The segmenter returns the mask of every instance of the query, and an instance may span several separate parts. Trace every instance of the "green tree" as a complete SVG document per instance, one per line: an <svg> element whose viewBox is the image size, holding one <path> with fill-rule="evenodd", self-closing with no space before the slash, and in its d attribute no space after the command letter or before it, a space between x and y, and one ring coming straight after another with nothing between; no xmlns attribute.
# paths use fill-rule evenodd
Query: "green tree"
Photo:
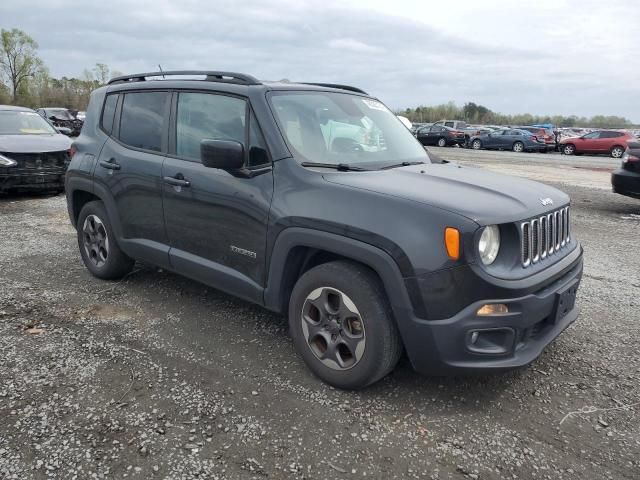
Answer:
<svg viewBox="0 0 640 480"><path fill-rule="evenodd" d="M43 64L37 54L38 45L31 37L21 30L15 28L11 30L0 30L1 43L0 44L0 71L7 79L12 90L13 104L17 103L18 96L28 79L32 77L42 68Z"/></svg>

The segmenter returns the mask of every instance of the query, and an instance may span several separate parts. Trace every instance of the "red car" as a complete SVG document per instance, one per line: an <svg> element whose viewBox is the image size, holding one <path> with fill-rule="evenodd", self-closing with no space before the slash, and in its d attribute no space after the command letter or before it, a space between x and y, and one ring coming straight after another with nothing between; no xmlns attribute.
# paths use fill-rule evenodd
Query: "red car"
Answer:
<svg viewBox="0 0 640 480"><path fill-rule="evenodd" d="M564 139L560 144L560 151L567 155L588 153L595 154L609 154L614 158L621 158L623 155L627 146L627 141L634 140L634 137L628 133L619 131L602 130L589 133L580 137Z"/></svg>

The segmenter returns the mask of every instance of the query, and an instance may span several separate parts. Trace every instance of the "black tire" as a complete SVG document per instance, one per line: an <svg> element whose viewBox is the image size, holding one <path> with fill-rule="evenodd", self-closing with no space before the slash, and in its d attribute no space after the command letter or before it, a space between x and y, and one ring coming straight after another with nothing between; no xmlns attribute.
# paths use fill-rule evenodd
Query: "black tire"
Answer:
<svg viewBox="0 0 640 480"><path fill-rule="evenodd" d="M619 159L623 157L625 149L621 146L617 145L613 147L612 147L610 151L610 154L612 158Z"/></svg>
<svg viewBox="0 0 640 480"><path fill-rule="evenodd" d="M85 204L79 215L76 227L78 244L82 260L89 271L96 277L107 280L119 279L130 272L133 268L135 261L122 252L117 244L106 210L102 202L98 201L93 201ZM98 239L104 237L101 243L104 248L96 247L98 240L92 241L92 239ZM92 223L95 234L89 233Z"/></svg>
<svg viewBox="0 0 640 480"><path fill-rule="evenodd" d="M440 137L437 142L437 146L442 147L446 147L447 145L447 139L443 137Z"/></svg>
<svg viewBox="0 0 640 480"><path fill-rule="evenodd" d="M477 139L476 139L471 142L471 147L472 149L477 150L482 149L482 144L481 140Z"/></svg>
<svg viewBox="0 0 640 480"><path fill-rule="evenodd" d="M306 364L315 375L327 383L341 389L358 389L363 388L379 380L393 370L402 353L402 345L394 319L382 285L377 276L368 268L351 261L336 261L317 266L303 274L297 282L291 295L289 307L289 325L295 348ZM330 304L329 298L323 299L322 294L328 289L330 295L336 292L345 295L360 315L362 337L364 341L360 359L351 358L356 362L350 367L342 367L335 362L332 368L326 363L332 360L321 360L317 352L317 343L310 339L311 335L308 325L306 334L303 328L305 314L310 298L320 290L323 292L314 298L325 306ZM318 330L332 338L331 330L322 327L323 323L332 323L318 317ZM325 353L329 352L328 342L322 336L316 335L314 339L320 339L325 345ZM345 327L346 323L339 319L333 325L337 328ZM344 334L336 334L337 341L331 343L338 346ZM339 353L339 347L334 350Z"/></svg>
<svg viewBox="0 0 640 480"><path fill-rule="evenodd" d="M512 146L512 151L520 153L525 151L525 148L523 143L519 141L516 141Z"/></svg>

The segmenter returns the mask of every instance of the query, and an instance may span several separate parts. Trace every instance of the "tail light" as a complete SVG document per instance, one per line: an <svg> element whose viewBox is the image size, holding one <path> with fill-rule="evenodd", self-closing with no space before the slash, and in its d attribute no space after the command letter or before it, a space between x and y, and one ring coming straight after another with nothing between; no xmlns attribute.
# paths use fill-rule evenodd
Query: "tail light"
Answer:
<svg viewBox="0 0 640 480"><path fill-rule="evenodd" d="M636 162L640 162L640 157L630 154L627 152L626 151L622 158L622 162L625 163L629 163L629 162L633 163Z"/></svg>
<svg viewBox="0 0 640 480"><path fill-rule="evenodd" d="M68 151L69 158L72 159L75 154L76 154L77 150L75 144L72 144Z"/></svg>
<svg viewBox="0 0 640 480"><path fill-rule="evenodd" d="M531 137L533 141L538 141L538 137L534 135L531 136Z"/></svg>

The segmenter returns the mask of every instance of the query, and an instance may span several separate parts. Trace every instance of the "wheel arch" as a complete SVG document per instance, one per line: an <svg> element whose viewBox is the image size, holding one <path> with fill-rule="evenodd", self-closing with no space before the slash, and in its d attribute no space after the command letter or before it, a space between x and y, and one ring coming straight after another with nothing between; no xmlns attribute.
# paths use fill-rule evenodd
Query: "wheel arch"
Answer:
<svg viewBox="0 0 640 480"><path fill-rule="evenodd" d="M623 151L623 153L626 149L627 148L623 145L621 144L614 144L609 150L610 154L615 148L621 148Z"/></svg>
<svg viewBox="0 0 640 480"><path fill-rule="evenodd" d="M264 295L264 305L271 310L282 313L286 312L293 287L300 276L314 266L334 260L349 260L359 263L372 270L380 280L393 310L398 325L402 331L399 319L403 316L406 309L412 310L412 303L399 267L392 257L382 249L354 239L326 232L297 227L290 227L281 232L275 242L270 261Z"/></svg>

